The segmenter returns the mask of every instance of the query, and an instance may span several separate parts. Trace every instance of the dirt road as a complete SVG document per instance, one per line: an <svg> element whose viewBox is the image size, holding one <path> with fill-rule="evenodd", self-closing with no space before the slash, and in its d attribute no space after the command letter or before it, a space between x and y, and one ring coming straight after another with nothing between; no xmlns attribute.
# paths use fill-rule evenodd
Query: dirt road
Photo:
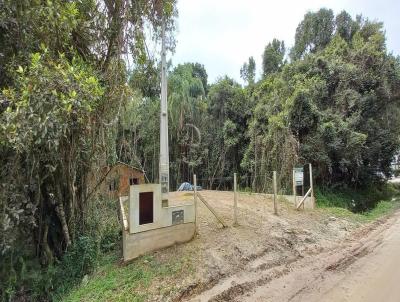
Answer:
<svg viewBox="0 0 400 302"><path fill-rule="evenodd" d="M396 302L400 301L400 212L389 218L383 219L365 227L359 229L338 244L321 252L304 253L289 255L283 260L276 261L268 254L262 255L249 262L238 272L220 280L204 291L191 297L188 301L302 301L369 302L375 301Z"/></svg>
<svg viewBox="0 0 400 302"><path fill-rule="evenodd" d="M373 302L377 301L394 302L400 301L400 288L399 284L400 278L400 215L396 215L389 223L388 228L372 238L364 244L365 248L359 259L343 271L337 271L329 272L319 278L306 287L297 295L293 297L292 301L326 301Z"/></svg>

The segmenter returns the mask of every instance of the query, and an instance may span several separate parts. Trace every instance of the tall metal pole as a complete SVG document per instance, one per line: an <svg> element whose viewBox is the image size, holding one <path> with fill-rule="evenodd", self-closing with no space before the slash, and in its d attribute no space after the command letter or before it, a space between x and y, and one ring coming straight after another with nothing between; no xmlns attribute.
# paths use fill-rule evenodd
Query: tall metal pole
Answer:
<svg viewBox="0 0 400 302"><path fill-rule="evenodd" d="M160 149L159 172L159 179L161 186L161 190L162 206L164 207L168 206L169 180L169 163L168 122L167 92L166 56L165 33L165 19L163 16L162 28L162 32L161 69L161 103L160 126Z"/></svg>

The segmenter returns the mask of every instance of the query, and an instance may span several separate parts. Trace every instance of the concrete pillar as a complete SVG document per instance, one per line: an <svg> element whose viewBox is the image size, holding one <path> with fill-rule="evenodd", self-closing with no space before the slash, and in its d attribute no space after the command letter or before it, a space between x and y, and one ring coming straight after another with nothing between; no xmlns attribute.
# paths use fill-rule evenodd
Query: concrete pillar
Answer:
<svg viewBox="0 0 400 302"><path fill-rule="evenodd" d="M169 153L168 130L168 118L167 95L167 91L166 56L165 33L165 21L163 18L162 29L162 33L161 74L161 96L160 129L160 148L159 171L159 179L161 186L161 198L163 207L168 207L169 180Z"/></svg>

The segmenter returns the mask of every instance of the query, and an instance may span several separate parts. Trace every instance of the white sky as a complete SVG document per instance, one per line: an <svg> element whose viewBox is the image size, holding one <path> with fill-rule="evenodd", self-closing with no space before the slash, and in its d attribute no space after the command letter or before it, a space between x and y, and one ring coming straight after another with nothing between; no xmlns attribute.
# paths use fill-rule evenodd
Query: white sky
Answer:
<svg viewBox="0 0 400 302"><path fill-rule="evenodd" d="M396 55L400 55L400 0L354 0L350 1L340 0L275 0L271 1L267 0L178 0L178 8L179 12L176 53L171 57L174 65L187 62L198 62L204 64L209 77L209 83L213 82L220 76L227 75L240 81L240 67L251 55L255 58L257 66L257 78L261 72L261 55L266 44L276 38L285 41L286 48L293 46L296 27L307 11L315 11L322 7L333 9L335 15L344 9L354 17L360 13L371 20L383 21L386 31L388 49Z"/></svg>

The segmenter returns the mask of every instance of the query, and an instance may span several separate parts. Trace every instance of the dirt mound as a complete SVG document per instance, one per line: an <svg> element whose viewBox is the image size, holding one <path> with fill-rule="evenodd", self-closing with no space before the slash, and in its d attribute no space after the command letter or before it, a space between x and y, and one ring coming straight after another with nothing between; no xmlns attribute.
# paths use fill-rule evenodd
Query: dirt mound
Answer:
<svg viewBox="0 0 400 302"><path fill-rule="evenodd" d="M332 218L318 211L296 211L290 202L279 200L279 215L273 215L273 203L271 199L261 194L251 194L243 193L239 194L238 207L238 226L233 226L233 192L209 191L200 192L207 201L224 220L228 224L228 228L223 228L205 206L199 203L198 235L190 243L178 246L173 249L174 255L180 257L190 257L190 261L193 265L193 270L190 275L186 276L177 282L175 293L162 298L163 301L231 301L236 299L241 300L254 291L255 288L262 286L277 278L287 274L292 270L291 265L302 258L319 254L333 247L333 245L345 237L357 225L342 219ZM172 197L180 200L193 197L185 193L173 193ZM171 250L167 249L162 252L163 257L167 257Z"/></svg>

